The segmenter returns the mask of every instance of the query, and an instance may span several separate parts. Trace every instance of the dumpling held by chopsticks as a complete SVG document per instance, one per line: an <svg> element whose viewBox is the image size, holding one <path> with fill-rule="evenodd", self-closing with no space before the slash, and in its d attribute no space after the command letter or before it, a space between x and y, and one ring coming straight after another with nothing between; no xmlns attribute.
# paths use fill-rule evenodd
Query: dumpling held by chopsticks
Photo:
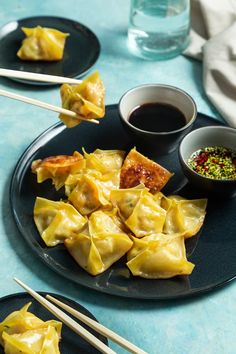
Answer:
<svg viewBox="0 0 236 354"><path fill-rule="evenodd" d="M63 121L66 126L70 128L75 126L81 122L80 118L90 120L104 117L105 113L105 90L104 85L101 79L98 70L85 79L80 84L76 85L63 84L60 90L62 103L62 107L69 110L76 112L78 116L78 119L72 117L72 118L64 114L60 114L59 118Z"/></svg>

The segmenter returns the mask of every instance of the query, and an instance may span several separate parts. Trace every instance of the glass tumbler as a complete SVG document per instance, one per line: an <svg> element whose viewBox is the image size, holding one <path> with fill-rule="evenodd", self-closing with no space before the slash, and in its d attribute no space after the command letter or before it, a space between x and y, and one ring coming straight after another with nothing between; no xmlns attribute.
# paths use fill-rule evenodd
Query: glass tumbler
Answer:
<svg viewBox="0 0 236 354"><path fill-rule="evenodd" d="M128 33L128 46L131 52L137 56L145 59L154 60L162 60L172 58L181 53L189 44L190 18L190 0L131 0Z"/></svg>

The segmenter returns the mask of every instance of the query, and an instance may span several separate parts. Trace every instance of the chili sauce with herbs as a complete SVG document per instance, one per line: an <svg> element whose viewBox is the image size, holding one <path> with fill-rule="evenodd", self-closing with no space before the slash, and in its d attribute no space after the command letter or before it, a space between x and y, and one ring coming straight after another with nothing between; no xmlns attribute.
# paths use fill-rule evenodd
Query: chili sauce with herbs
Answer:
<svg viewBox="0 0 236 354"><path fill-rule="evenodd" d="M188 161L188 165L197 173L209 178L216 179L236 179L236 152L233 151L227 148L223 147L213 146L215 147L207 147L199 150L193 153L190 157Z"/></svg>

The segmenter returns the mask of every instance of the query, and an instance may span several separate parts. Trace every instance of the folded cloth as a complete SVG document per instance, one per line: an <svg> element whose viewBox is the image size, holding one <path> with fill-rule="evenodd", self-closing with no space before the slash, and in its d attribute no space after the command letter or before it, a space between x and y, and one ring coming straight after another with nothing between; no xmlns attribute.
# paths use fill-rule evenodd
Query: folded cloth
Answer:
<svg viewBox="0 0 236 354"><path fill-rule="evenodd" d="M203 61L203 83L206 94L210 100L230 126L236 128L236 0L216 0L212 1L200 0L191 0L191 18L192 24L191 35L191 41L189 46L184 53L184 54Z"/></svg>

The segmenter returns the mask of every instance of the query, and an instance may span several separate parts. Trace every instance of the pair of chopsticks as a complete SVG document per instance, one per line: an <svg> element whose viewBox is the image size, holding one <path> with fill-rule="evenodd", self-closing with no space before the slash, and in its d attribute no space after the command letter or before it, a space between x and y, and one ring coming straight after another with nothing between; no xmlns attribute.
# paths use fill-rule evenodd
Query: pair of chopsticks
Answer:
<svg viewBox="0 0 236 354"><path fill-rule="evenodd" d="M83 327L75 321L68 315L50 302L52 302L65 310L94 330L115 342L124 348L128 351L132 353L139 354L147 354L146 352L119 335L87 316L56 299L50 295L46 295L46 299L32 289L17 278L13 279L23 288L35 299L43 306L55 316L70 328L102 353L109 354L115 354L115 352L107 346Z"/></svg>
<svg viewBox="0 0 236 354"><path fill-rule="evenodd" d="M0 69L0 76L7 77L37 81L50 83L56 83L61 84L65 83L72 84L78 84L82 82L82 80L68 78L57 76L42 74L33 73L29 72L12 70L6 69ZM78 118L77 114L75 112L65 109L61 107L55 106L48 103L17 94L4 90L0 90L0 96L2 96L13 99L37 106L45 109L64 114L73 118ZM81 120L92 123L99 124L99 121L95 119L87 119L79 117L80 121Z"/></svg>

